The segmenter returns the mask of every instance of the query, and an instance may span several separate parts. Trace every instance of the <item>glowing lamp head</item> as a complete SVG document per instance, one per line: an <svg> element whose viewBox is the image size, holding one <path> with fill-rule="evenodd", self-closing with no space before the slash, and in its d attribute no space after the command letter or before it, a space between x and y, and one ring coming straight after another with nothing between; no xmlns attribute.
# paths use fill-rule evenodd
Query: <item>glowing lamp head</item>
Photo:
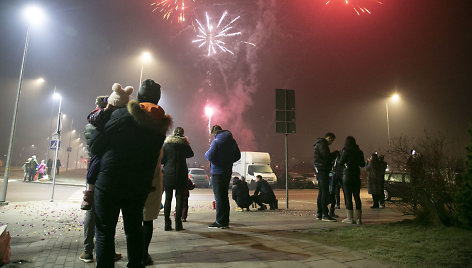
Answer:
<svg viewBox="0 0 472 268"><path fill-rule="evenodd" d="M204 111L206 116L208 117L212 117L214 113L214 109L212 107L206 106Z"/></svg>
<svg viewBox="0 0 472 268"><path fill-rule="evenodd" d="M58 93L54 93L53 96L54 99L58 99L58 100L62 98L62 96Z"/></svg>
<svg viewBox="0 0 472 268"><path fill-rule="evenodd" d="M40 85L44 83L45 81L45 79L41 77L37 79L36 78L36 83Z"/></svg>
<svg viewBox="0 0 472 268"><path fill-rule="evenodd" d="M149 62L151 59L151 54L148 52L143 52L141 55L141 61L144 62Z"/></svg>
<svg viewBox="0 0 472 268"><path fill-rule="evenodd" d="M26 7L23 13L24 18L31 24L35 24L34 25L41 23L45 20L45 14L41 8L37 6L33 5Z"/></svg>
<svg viewBox="0 0 472 268"><path fill-rule="evenodd" d="M396 102L399 101L400 97L399 94L395 93L396 94L393 94L391 98L392 100L392 101Z"/></svg>

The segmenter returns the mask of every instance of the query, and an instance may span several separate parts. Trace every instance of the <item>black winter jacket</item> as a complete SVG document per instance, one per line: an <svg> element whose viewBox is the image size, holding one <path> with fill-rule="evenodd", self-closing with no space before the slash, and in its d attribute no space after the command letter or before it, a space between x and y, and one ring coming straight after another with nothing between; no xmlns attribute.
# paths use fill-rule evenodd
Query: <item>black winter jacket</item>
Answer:
<svg viewBox="0 0 472 268"><path fill-rule="evenodd" d="M315 169L321 170L328 171L332 169L333 162L335 159L338 152L336 151L331 153L329 147L328 141L324 138L318 138L314 144L314 165Z"/></svg>
<svg viewBox="0 0 472 268"><path fill-rule="evenodd" d="M239 179L235 179L233 182L232 193L232 199L235 200L237 205L241 208L248 208L251 203L251 199L249 193L249 189L247 183Z"/></svg>
<svg viewBox="0 0 472 268"><path fill-rule="evenodd" d="M165 138L165 134L173 121L168 114L162 118L155 118L148 112L140 107L138 101L133 100L128 103L127 107L120 108L114 111L102 131L94 130L91 136L90 142L90 146L92 153L100 157L100 167L98 177L94 187L108 193L120 197L141 197L147 195L151 188L151 184L160 151Z"/></svg>
<svg viewBox="0 0 472 268"><path fill-rule="evenodd" d="M344 166L343 175L350 175L359 177L360 175L360 167L364 167L365 165L364 155L357 145L354 147L344 147L341 154L338 165Z"/></svg>
<svg viewBox="0 0 472 268"><path fill-rule="evenodd" d="M268 183L268 182L262 179L257 182L256 183L256 188L254 194L256 197L260 192L260 198L263 203L271 203L275 201L276 199L275 195L271 187Z"/></svg>
<svg viewBox="0 0 472 268"><path fill-rule="evenodd" d="M164 165L163 169L164 187L165 188L183 189L187 187L188 170L186 160L186 158L190 158L194 156L194 152L192 150L186 137L183 137L171 135L166 138L164 142L163 149L163 155L162 164Z"/></svg>

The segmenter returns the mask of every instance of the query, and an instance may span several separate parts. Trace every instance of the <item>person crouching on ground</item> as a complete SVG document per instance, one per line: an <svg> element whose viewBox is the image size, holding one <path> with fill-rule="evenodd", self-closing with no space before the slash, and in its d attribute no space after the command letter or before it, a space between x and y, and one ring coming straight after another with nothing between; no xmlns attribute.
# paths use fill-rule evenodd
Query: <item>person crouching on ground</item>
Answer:
<svg viewBox="0 0 472 268"><path fill-rule="evenodd" d="M261 207L257 210L265 210L268 208L263 204L269 204L271 210L277 209L278 207L277 200L273 191L271 187L268 183L267 181L263 180L261 175L257 175L256 178L256 188L253 196L252 197L253 202L255 202Z"/></svg>
<svg viewBox="0 0 472 268"><path fill-rule="evenodd" d="M250 210L249 207L252 204L248 186L243 177L240 180L238 177L234 177L233 180L232 195L232 199L235 200L236 204L244 211L245 208L248 212Z"/></svg>

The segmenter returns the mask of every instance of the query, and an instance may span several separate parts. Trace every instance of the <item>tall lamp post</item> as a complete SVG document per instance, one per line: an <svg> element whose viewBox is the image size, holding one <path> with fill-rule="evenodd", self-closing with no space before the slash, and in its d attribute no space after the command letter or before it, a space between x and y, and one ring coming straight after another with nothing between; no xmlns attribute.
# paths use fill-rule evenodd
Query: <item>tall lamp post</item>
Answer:
<svg viewBox="0 0 472 268"><path fill-rule="evenodd" d="M67 158L66 171L68 171L69 161L70 153L72 150L71 143L72 137L75 132L75 129L73 129L70 134L68 147L67 150ZM71 127L72 129L72 125L71 123ZM73 119L72 122L73 124Z"/></svg>
<svg viewBox="0 0 472 268"><path fill-rule="evenodd" d="M149 62L151 59L151 54L148 52L143 52L141 55L141 67L140 78L138 88L141 86L143 73L144 63Z"/></svg>
<svg viewBox="0 0 472 268"><path fill-rule="evenodd" d="M50 203L51 202L55 201L54 200L55 180L57 163L59 147L60 147L60 142L61 122L61 112L62 100L62 96L55 92L54 97L55 99L59 99L58 117L57 121L56 136L54 140L56 140L55 154L53 163L52 172L52 182L53 180L52 187L52 191Z"/></svg>
<svg viewBox="0 0 472 268"><path fill-rule="evenodd" d="M387 126L388 144L389 148L391 145L390 129L389 116L389 112L388 103L389 101L398 102L400 98L399 95L400 94L394 93L386 102L386 110Z"/></svg>
<svg viewBox="0 0 472 268"><path fill-rule="evenodd" d="M0 205L5 205L9 203L6 201L6 197L8 182L9 170L11 158L11 155L15 133L17 116L20 97L23 77L25 62L27 54L28 45L29 37L29 30L33 23L36 23L44 18L44 14L42 10L38 7L34 6L30 6L25 9L24 14L28 22L26 33L25 43L22 61L20 71L16 100L14 108L12 123L10 134L9 143L6 162L5 165L4 177L0 199Z"/></svg>

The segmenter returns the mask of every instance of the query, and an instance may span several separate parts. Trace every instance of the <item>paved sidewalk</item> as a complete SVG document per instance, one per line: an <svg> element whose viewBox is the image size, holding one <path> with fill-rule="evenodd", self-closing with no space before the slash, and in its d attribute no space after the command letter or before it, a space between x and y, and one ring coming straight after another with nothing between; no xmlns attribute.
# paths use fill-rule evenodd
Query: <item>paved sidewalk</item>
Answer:
<svg viewBox="0 0 472 268"><path fill-rule="evenodd" d="M207 201L193 201L190 205L188 222L184 223L185 230L180 232L163 232L163 216L154 221L155 230L149 251L154 260L156 267L284 267L391 267L392 264L381 262L368 256L339 247L331 247L310 240L303 235L312 235L334 227L345 228L342 223L328 223L315 220L312 210L292 210L237 212L232 201L230 229L208 229L207 226L214 221L215 212ZM11 203L7 206L0 207L0 225L8 224L8 229L11 234L12 262L21 262L18 267L94 267L94 263L86 264L77 259L83 251L83 220L84 212L79 209L79 202L42 202L31 202ZM388 208L383 210L365 211L365 224L372 224L378 221L393 221L402 218L400 213ZM126 245L121 216L117 228L116 249L124 255L123 260L116 263L116 267L126 267ZM338 210L340 215L344 215L344 210ZM278 206L285 207L282 200Z"/></svg>

